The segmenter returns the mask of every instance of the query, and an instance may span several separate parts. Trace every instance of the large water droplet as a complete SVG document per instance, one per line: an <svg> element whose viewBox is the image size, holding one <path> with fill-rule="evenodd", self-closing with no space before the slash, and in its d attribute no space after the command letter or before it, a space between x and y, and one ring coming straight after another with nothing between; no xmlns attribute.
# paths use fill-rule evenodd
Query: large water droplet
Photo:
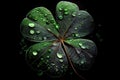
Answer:
<svg viewBox="0 0 120 80"><path fill-rule="evenodd" d="M34 30L30 30L30 34L34 34L36 32Z"/></svg>
<svg viewBox="0 0 120 80"><path fill-rule="evenodd" d="M61 21L63 18L63 16L61 15L58 17Z"/></svg>
<svg viewBox="0 0 120 80"><path fill-rule="evenodd" d="M33 51L32 53L35 57L38 53L36 51Z"/></svg>
<svg viewBox="0 0 120 80"><path fill-rule="evenodd" d="M35 25L36 24L32 23L27 24L30 26L28 27L35 27Z"/></svg>
<svg viewBox="0 0 120 80"><path fill-rule="evenodd" d="M63 59L59 59L60 62L63 62Z"/></svg>
<svg viewBox="0 0 120 80"><path fill-rule="evenodd" d="M60 58L64 57L63 56L62 53L57 53L57 57Z"/></svg>

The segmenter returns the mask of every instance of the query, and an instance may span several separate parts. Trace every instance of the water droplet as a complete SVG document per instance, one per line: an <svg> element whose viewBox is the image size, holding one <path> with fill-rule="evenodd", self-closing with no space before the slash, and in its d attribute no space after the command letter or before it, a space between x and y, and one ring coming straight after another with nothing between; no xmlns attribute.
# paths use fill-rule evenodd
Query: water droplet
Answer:
<svg viewBox="0 0 120 80"><path fill-rule="evenodd" d="M48 49L48 52L51 53L51 49Z"/></svg>
<svg viewBox="0 0 120 80"><path fill-rule="evenodd" d="M50 56L47 56L47 58L50 58Z"/></svg>
<svg viewBox="0 0 120 80"><path fill-rule="evenodd" d="M30 30L30 34L34 34L36 32L34 30Z"/></svg>
<svg viewBox="0 0 120 80"><path fill-rule="evenodd" d="M48 39L46 38L48 37L43 37L44 40Z"/></svg>
<svg viewBox="0 0 120 80"><path fill-rule="evenodd" d="M50 64L53 66L56 64L52 63Z"/></svg>
<svg viewBox="0 0 120 80"><path fill-rule="evenodd" d="M79 28L75 27L75 31L76 30Z"/></svg>
<svg viewBox="0 0 120 80"><path fill-rule="evenodd" d="M33 51L32 53L35 57L38 53L36 51Z"/></svg>
<svg viewBox="0 0 120 80"><path fill-rule="evenodd" d="M61 66L62 70L64 67L65 66Z"/></svg>
<svg viewBox="0 0 120 80"><path fill-rule="evenodd" d="M82 43L79 43L79 46L84 49L86 48L85 45L84 47Z"/></svg>
<svg viewBox="0 0 120 80"><path fill-rule="evenodd" d="M65 12L69 10L65 8L64 10Z"/></svg>
<svg viewBox="0 0 120 80"><path fill-rule="evenodd" d="M68 12L64 12L65 15L70 14Z"/></svg>
<svg viewBox="0 0 120 80"><path fill-rule="evenodd" d="M79 34L75 34L75 37L79 37Z"/></svg>
<svg viewBox="0 0 120 80"><path fill-rule="evenodd" d="M75 11L74 13L73 11L72 16L75 17L76 15Z"/></svg>
<svg viewBox="0 0 120 80"><path fill-rule="evenodd" d="M85 49L86 47L85 46L81 46L81 48Z"/></svg>
<svg viewBox="0 0 120 80"><path fill-rule="evenodd" d="M43 19L44 23L46 20L47 19Z"/></svg>
<svg viewBox="0 0 120 80"><path fill-rule="evenodd" d="M27 24L30 26L28 27L35 27L35 25L36 24L32 23Z"/></svg>
<svg viewBox="0 0 120 80"><path fill-rule="evenodd" d="M56 27L54 28L59 29L59 26L57 25L54 26Z"/></svg>
<svg viewBox="0 0 120 80"><path fill-rule="evenodd" d="M43 60L43 58L40 59Z"/></svg>
<svg viewBox="0 0 120 80"><path fill-rule="evenodd" d="M50 68L51 67L48 67L48 71Z"/></svg>
<svg viewBox="0 0 120 80"><path fill-rule="evenodd" d="M62 11L62 8L59 8L60 11Z"/></svg>
<svg viewBox="0 0 120 80"><path fill-rule="evenodd" d="M51 31L50 27L49 29L48 27L48 31Z"/></svg>
<svg viewBox="0 0 120 80"><path fill-rule="evenodd" d="M60 14L59 19L62 20L63 18L62 14L61 16Z"/></svg>
<svg viewBox="0 0 120 80"><path fill-rule="evenodd" d="M57 46L57 43L55 42L54 41L53 46Z"/></svg>
<svg viewBox="0 0 120 80"><path fill-rule="evenodd" d="M83 60L81 60L81 64L84 64L86 62Z"/></svg>
<svg viewBox="0 0 120 80"><path fill-rule="evenodd" d="M47 15L49 14L45 14L45 18Z"/></svg>
<svg viewBox="0 0 120 80"><path fill-rule="evenodd" d="M57 57L60 58L64 57L63 56L62 53L57 53Z"/></svg>
<svg viewBox="0 0 120 80"><path fill-rule="evenodd" d="M82 46L82 43L79 43L79 46Z"/></svg>
<svg viewBox="0 0 120 80"><path fill-rule="evenodd" d="M37 34L41 33L39 32L41 31L36 31Z"/></svg>
<svg viewBox="0 0 120 80"><path fill-rule="evenodd" d="M60 62L63 62L63 59L59 59Z"/></svg>
<svg viewBox="0 0 120 80"><path fill-rule="evenodd" d="M58 71L58 68L55 68L56 72Z"/></svg>

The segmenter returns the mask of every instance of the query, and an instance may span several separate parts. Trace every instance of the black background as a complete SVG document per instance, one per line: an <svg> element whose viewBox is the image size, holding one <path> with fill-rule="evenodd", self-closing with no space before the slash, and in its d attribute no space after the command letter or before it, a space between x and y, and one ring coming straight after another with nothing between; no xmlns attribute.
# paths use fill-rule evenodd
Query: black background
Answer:
<svg viewBox="0 0 120 80"><path fill-rule="evenodd" d="M20 47L19 45L21 37L20 30L20 24L22 20L30 10L34 8L39 6L43 6L47 8L55 15L55 11L56 5L60 0L18 0L11 3L10 3L6 10L9 10L9 12L6 12L8 17L9 17L7 21L8 23L5 24L8 31L4 36L8 36L7 38L8 39L3 40L7 43L7 47L6 45L5 49L7 52L6 58L7 60L8 61L4 62L5 68L4 74L7 76L9 76L8 78L18 80L28 79L31 80L46 80L46 77L44 76L41 78L38 77L31 71L30 70L26 64L23 56L19 54ZM92 16L94 18L95 24L95 29L93 33L94 37L95 38L91 38L96 44L98 48L98 54L92 68L90 70L83 72L81 72L81 75L87 79L85 80L105 80L109 78L110 76L107 74L112 73L113 70L111 66L115 65L114 64L114 61L108 59L111 59L111 54L108 54L108 53L105 46L105 27L109 27L105 26L106 21L106 12L105 14L106 9L106 5L104 1L102 0L65 0L67 1L71 1L77 4L80 8L80 9L84 9L88 11ZM64 80L68 80L69 76L66 75L63 79ZM74 76L70 79L73 80L77 80L76 76ZM100 34L100 38L96 36L96 33ZM99 40L102 39L102 42ZM8 77L5 77L3 78L7 78ZM8 35L11 35L9 36Z"/></svg>

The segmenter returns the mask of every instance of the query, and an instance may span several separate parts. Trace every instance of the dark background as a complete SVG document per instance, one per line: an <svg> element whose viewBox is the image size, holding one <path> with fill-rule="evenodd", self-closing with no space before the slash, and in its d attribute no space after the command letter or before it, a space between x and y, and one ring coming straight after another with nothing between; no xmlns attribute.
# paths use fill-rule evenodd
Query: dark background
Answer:
<svg viewBox="0 0 120 80"><path fill-rule="evenodd" d="M7 21L9 22L4 25L10 24L7 26L8 34L6 34L6 36L11 35L9 39L5 39L5 42L8 42L8 45L5 47L8 54L7 53L6 59L8 59L5 63L4 61L5 69L4 73L6 76L10 76L8 78L15 80L21 80L25 79L30 80L44 80L48 79L44 76L41 78L37 77L28 67L25 62L24 57L24 56L19 54L20 49L20 45L19 45L21 37L20 30L20 24L22 20L30 10L36 7L43 6L47 8L55 15L55 11L56 5L60 0L18 0L11 3L10 3L6 10L10 10L11 11L7 12L8 17L9 17ZM70 1L76 3L79 7L81 9L87 10L92 16L94 18L95 24L95 29L93 33L93 37L92 38L90 37L96 44L98 48L98 54L96 58L95 62L90 70L83 72L81 72L81 75L87 79L85 80L105 80L109 78L110 77L109 73L112 73L113 70L111 66L115 65L114 64L114 61L108 59L111 59L111 54L108 54L108 53L105 46L105 27L109 27L105 26L106 21L106 12L105 14L106 9L106 5L104 1L102 0L67 0L65 1ZM74 74L73 77L71 77L71 80L77 80L76 76ZM67 79L71 76L66 75L63 79L64 80L69 80ZM8 77L5 77L3 78L7 78Z"/></svg>

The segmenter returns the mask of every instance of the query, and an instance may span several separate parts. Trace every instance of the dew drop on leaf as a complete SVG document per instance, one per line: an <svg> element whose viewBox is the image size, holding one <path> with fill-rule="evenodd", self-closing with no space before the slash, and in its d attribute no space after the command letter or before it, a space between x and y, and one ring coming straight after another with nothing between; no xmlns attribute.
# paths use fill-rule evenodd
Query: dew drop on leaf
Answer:
<svg viewBox="0 0 120 80"><path fill-rule="evenodd" d="M34 30L30 30L30 34L34 34L36 32Z"/></svg>
<svg viewBox="0 0 120 80"><path fill-rule="evenodd" d="M62 14L61 16L60 14L59 19L62 20L63 18Z"/></svg>
<svg viewBox="0 0 120 80"><path fill-rule="evenodd" d="M76 16L75 12L73 12L72 15L74 18Z"/></svg>
<svg viewBox="0 0 120 80"><path fill-rule="evenodd" d="M50 58L50 56L47 56L47 58Z"/></svg>
<svg viewBox="0 0 120 80"><path fill-rule="evenodd" d="M60 58L64 57L63 56L62 53L57 53L57 57Z"/></svg>
<svg viewBox="0 0 120 80"><path fill-rule="evenodd" d="M36 24L32 23L27 24L30 26L28 27L35 27L35 25Z"/></svg>
<svg viewBox="0 0 120 80"><path fill-rule="evenodd" d="M35 57L38 53L36 51L33 51L32 53Z"/></svg>
<svg viewBox="0 0 120 80"><path fill-rule="evenodd" d="M43 60L43 58L40 59Z"/></svg>
<svg viewBox="0 0 120 80"><path fill-rule="evenodd" d="M41 33L39 32L41 31L36 31L37 34Z"/></svg>
<svg viewBox="0 0 120 80"><path fill-rule="evenodd" d="M60 62L63 62L63 59L59 59Z"/></svg>
<svg viewBox="0 0 120 80"><path fill-rule="evenodd" d="M62 11L62 8L59 8L60 11Z"/></svg>

